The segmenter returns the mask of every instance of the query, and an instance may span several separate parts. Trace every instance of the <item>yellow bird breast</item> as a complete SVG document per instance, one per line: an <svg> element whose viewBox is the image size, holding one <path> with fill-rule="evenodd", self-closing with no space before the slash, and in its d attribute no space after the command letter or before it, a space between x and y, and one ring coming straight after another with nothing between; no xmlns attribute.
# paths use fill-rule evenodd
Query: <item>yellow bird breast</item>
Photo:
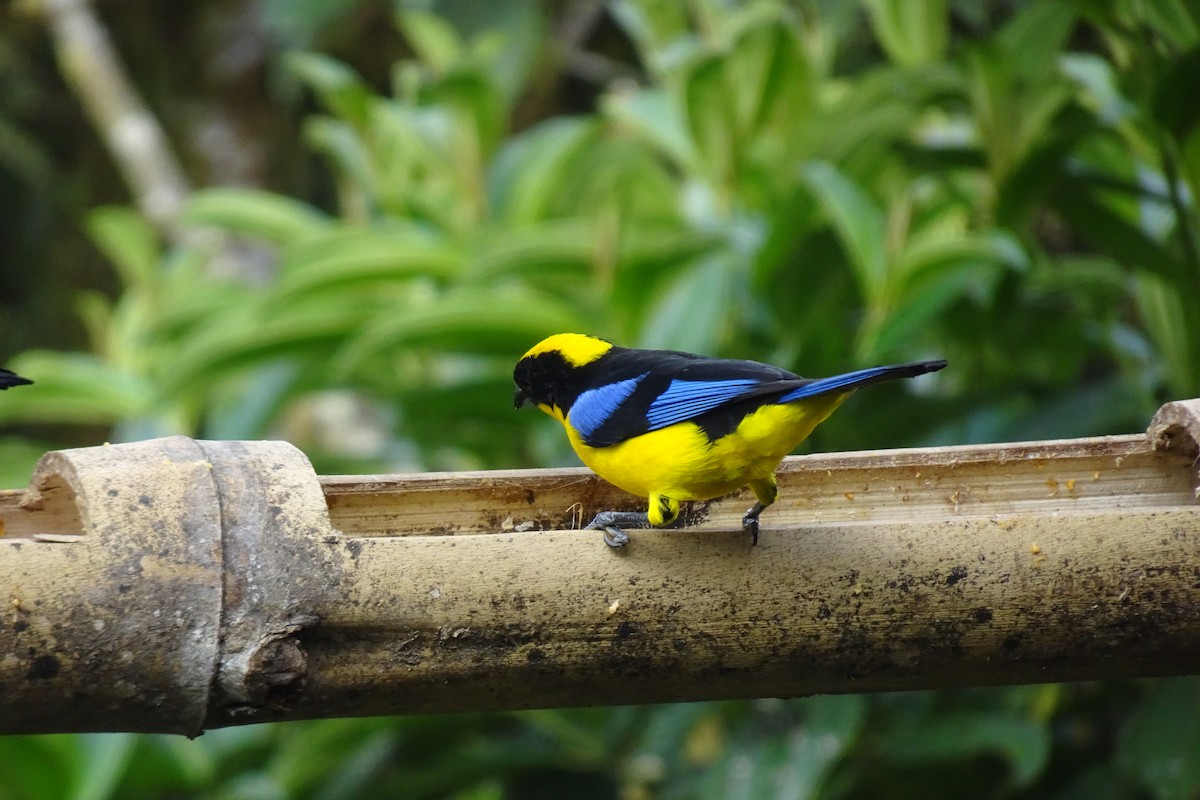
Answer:
<svg viewBox="0 0 1200 800"><path fill-rule="evenodd" d="M714 441L709 440L701 427L693 422L683 422L637 436L615 445L597 448L589 447L561 415L555 414L563 423L573 448L583 462L602 478L629 493L643 497L658 494L681 501L711 499L736 491L752 480L770 477L785 456L809 435L814 428L838 407L849 393L820 397L797 403L764 406L746 416L732 432Z"/></svg>

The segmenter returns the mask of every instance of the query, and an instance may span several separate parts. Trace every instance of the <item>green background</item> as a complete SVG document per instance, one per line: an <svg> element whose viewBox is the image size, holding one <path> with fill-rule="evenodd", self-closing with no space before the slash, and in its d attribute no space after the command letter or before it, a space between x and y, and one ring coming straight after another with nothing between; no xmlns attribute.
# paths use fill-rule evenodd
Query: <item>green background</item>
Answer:
<svg viewBox="0 0 1200 800"><path fill-rule="evenodd" d="M0 357L38 383L0 395L0 486L21 487L44 450L179 433L212 439L284 438L304 448L321 473L553 466L575 463L553 421L511 409L513 362L543 335L573 329L620 342L766 360L815 377L891 361L944 356L952 366L918 387L891 384L856 395L804 447L829 450L1072 437L1141 431L1161 402L1200 394L1200 7L1182 0L755 2L370 2L351 0L100 4L100 18L195 189L170 225L141 215L84 107L87 92L63 79L38 1L0 6ZM0 737L0 799L144 797L765 798L1195 798L1200 796L1200 681L1174 679L648 707L313 722L215 731L193 741L157 735Z"/></svg>

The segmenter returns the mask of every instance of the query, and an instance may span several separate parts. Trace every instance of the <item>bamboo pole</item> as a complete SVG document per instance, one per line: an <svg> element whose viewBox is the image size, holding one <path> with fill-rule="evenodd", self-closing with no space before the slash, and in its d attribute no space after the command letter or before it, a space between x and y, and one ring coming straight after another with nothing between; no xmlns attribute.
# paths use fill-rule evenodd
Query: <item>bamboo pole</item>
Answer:
<svg viewBox="0 0 1200 800"><path fill-rule="evenodd" d="M281 443L219 443L175 439L48 455L27 493L0 493L0 591L9 586L11 611L0 624L0 732L71 730L165 730L195 735L203 729L266 720L811 694L1194 673L1200 663L1200 508L1196 504L1200 401L1164 406L1146 435L1031 443L821 455L787 459L780 475L780 501L764 514L760 545L752 548L739 523L750 498L738 496L695 506L687 529L631 532L632 543L619 552L603 546L597 533L574 530L602 508L635 508L637 503L582 470L316 478L300 453Z"/></svg>

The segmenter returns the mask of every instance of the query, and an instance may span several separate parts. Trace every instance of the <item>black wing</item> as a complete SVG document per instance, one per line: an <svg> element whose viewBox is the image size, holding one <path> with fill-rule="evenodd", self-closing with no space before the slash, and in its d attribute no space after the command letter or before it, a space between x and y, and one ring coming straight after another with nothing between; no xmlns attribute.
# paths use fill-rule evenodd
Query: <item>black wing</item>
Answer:
<svg viewBox="0 0 1200 800"><path fill-rule="evenodd" d="M764 401L811 382L777 367L752 361L707 358L679 352L615 348L594 364L597 379L592 381L593 388L580 393L569 411L570 421L590 447L610 446L638 435L685 421L696 421L714 439L729 432L743 416ZM712 416L718 409L747 406L730 424ZM710 421L722 430L706 430Z"/></svg>
<svg viewBox="0 0 1200 800"><path fill-rule="evenodd" d="M842 393L883 381L911 377L945 368L944 359L868 368L821 379L807 379L777 367L753 361L709 358L678 352L615 348L595 363L596 373L587 384L594 387L581 393L569 410L570 421L590 447L611 446L638 435L690 420L699 426L712 442L733 431L745 416L767 403L786 403L827 394Z"/></svg>

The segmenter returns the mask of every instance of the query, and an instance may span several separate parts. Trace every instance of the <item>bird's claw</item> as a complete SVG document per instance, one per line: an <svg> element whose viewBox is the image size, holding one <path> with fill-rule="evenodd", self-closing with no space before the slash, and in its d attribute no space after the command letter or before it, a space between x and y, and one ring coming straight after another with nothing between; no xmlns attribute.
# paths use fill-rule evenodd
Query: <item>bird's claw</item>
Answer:
<svg viewBox="0 0 1200 800"><path fill-rule="evenodd" d="M595 517L584 529L591 530L604 530L603 536L605 544L614 548L621 548L630 542L628 534L619 526L624 525L647 525L647 517L646 513L605 511L598 513Z"/></svg>
<svg viewBox="0 0 1200 800"><path fill-rule="evenodd" d="M759 515L766 506L760 503L756 503L752 508L747 511L742 520L743 528L751 534L752 540L752 546L757 546L759 535Z"/></svg>
<svg viewBox="0 0 1200 800"><path fill-rule="evenodd" d="M628 534L618 527L612 526L604 528L603 540L607 546L614 548L619 548L629 543L630 540Z"/></svg>
<svg viewBox="0 0 1200 800"><path fill-rule="evenodd" d="M751 534L752 540L752 546L757 546L759 535L759 523L758 519L747 514L743 519L743 528Z"/></svg>

